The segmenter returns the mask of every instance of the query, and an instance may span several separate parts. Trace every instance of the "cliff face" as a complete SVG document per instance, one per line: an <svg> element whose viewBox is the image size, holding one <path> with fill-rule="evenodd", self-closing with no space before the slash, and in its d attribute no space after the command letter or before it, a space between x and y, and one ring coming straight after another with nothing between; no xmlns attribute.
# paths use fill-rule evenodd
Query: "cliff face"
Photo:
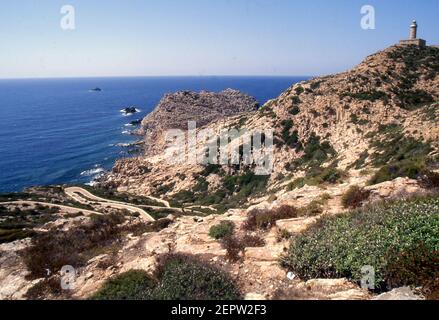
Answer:
<svg viewBox="0 0 439 320"><path fill-rule="evenodd" d="M394 46L370 56L352 70L335 75L313 79L293 86L277 98L266 103L260 110L248 113L244 116L227 117L231 110L248 111L254 109L253 100L233 92L232 99L225 99L223 95L179 93L165 97L157 110L143 121L143 127L147 130L160 132L164 128L177 127L188 120L204 119L202 123L219 132L221 129L240 126L250 130L271 128L275 130L275 150L274 173L267 179L264 191L277 194L290 191L292 182L309 174L311 166L330 167L335 170L343 170L349 176L351 170L377 171L387 162L397 162L402 153L417 153L410 149L410 144L427 145L421 152L423 156L433 159L437 157L439 130L438 119L439 79L439 49L434 47ZM105 181L111 186L137 193L167 196L191 190L199 185L199 174L203 172L203 166L178 165L168 165L169 160L162 152L154 155L119 161ZM208 194L223 189L226 174L222 172L207 173ZM224 100L230 104L221 110ZM401 150L392 148L392 144L401 146ZM179 110L179 116L175 119L175 110ZM237 101L245 101L234 108ZM205 108L213 102L214 108ZM181 108L181 104L192 106ZM243 172L233 172L237 176Z"/></svg>
<svg viewBox="0 0 439 320"><path fill-rule="evenodd" d="M153 112L143 119L141 126L141 134L146 135L147 151L149 155L162 151L163 143L163 133L169 129L177 129L188 130L188 121L195 121L198 128L202 127L218 119L228 117L234 115L247 113L256 111L258 107L257 101L253 98L236 90L228 89L218 93L206 92L204 91L199 93L184 91L165 95Z"/></svg>

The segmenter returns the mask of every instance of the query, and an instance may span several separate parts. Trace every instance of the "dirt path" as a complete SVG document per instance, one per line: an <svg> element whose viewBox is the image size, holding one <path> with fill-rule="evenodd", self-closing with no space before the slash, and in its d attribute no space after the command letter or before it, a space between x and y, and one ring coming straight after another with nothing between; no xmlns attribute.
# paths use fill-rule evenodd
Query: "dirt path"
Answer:
<svg viewBox="0 0 439 320"><path fill-rule="evenodd" d="M85 214L86 215L103 215L102 213L95 211L88 210L74 207L72 207L61 205L50 203L31 201L26 201L22 200L24 201L1 202L0 204L3 205L28 205L33 206L40 205L48 207L52 207L61 209L68 213L74 213L81 212Z"/></svg>
<svg viewBox="0 0 439 320"><path fill-rule="evenodd" d="M71 187L64 190L67 195L76 201L83 204L89 204L92 202L96 202L103 206L111 207L117 209L124 209L134 213L138 213L144 217L149 221L156 221L152 216L142 209L138 207L118 201L114 201L106 199L96 196L84 189L79 187ZM161 207L150 207L156 209L164 209Z"/></svg>

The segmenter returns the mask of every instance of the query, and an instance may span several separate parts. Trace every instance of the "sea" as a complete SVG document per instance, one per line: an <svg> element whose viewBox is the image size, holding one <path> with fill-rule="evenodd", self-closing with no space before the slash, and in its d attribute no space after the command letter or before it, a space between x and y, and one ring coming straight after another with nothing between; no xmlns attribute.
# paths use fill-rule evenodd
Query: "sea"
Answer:
<svg viewBox="0 0 439 320"><path fill-rule="evenodd" d="M236 89L255 97L262 106L267 101L278 96L293 84L307 79L310 77L210 77L139 77L40 79L8 79L0 80L0 193L22 191L25 187L60 184L82 184L89 183L112 167L118 158L132 156L126 146L139 138L129 134L135 127L129 124L133 121L140 120L153 110L165 94L183 90L218 92L228 88ZM132 106L138 109L138 113L127 115L120 110ZM92 91L98 87L102 91Z"/></svg>

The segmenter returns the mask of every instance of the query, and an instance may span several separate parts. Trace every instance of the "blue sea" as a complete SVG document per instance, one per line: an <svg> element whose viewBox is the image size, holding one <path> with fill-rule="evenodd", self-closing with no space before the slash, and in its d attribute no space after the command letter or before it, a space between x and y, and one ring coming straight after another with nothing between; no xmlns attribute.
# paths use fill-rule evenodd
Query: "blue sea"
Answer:
<svg viewBox="0 0 439 320"><path fill-rule="evenodd" d="M35 79L11 80L0 80L0 192L20 191L26 187L41 185L87 183L104 170L110 170L116 159L128 156L127 151L121 144L133 142L136 138L125 132L133 129L127 126L131 121L144 117L154 109L164 94L182 90L200 91L204 90L217 92L229 88L238 89L255 97L262 104L268 100L276 97L293 84L306 79L305 77L138 77L132 78ZM124 116L119 110L128 106L135 106L142 112L129 116ZM95 87L101 88L102 92L90 92Z"/></svg>

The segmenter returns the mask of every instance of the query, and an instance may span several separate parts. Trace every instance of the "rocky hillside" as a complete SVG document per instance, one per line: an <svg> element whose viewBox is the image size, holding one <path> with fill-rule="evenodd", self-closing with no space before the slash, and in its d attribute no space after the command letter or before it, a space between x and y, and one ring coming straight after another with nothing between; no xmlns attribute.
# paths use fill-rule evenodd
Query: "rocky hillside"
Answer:
<svg viewBox="0 0 439 320"><path fill-rule="evenodd" d="M255 196L271 194L282 194L305 184L316 185L322 182L338 183L360 174L364 183L368 181L382 182L399 177L415 178L427 166L432 166L438 156L439 127L437 123L438 115L439 80L438 75L439 49L434 47L394 46L370 56L362 63L349 71L332 76L317 78L295 85L276 99L268 102L259 110L244 116L224 117L211 123L209 127L217 131L226 128L238 128L257 129L274 128L276 145L274 172L270 177L260 178L257 184L245 187L247 195ZM231 176L246 175L245 168L232 172L227 168L204 168L200 166L171 166L163 153L152 157L147 156L119 161L110 175L106 179L108 185L140 194L154 194L171 198L175 195L178 200L209 205L231 201L232 196L239 192L243 185L228 191L226 185ZM235 204L247 203L247 199L240 199ZM206 194L215 196L206 201ZM206 182L200 184L200 175ZM144 125L150 121L145 118Z"/></svg>
<svg viewBox="0 0 439 320"><path fill-rule="evenodd" d="M350 71L295 84L280 96L257 110L252 98L231 90L218 94L185 92L166 96L153 114L143 120L143 132L155 134L158 147L145 155L119 161L97 188L59 186L29 189L25 193L0 196L0 299L214 299L403 299L439 299L438 251L439 247L439 47L394 46L371 56ZM163 152L162 132L169 128L185 128L187 120L194 120L217 132L231 128L252 130L274 129L274 170L270 176L256 176L252 166L235 166L174 164L172 156ZM77 273L75 289L60 290L61 268L66 265L75 266ZM364 266L373 266L376 277L374 290L360 288ZM201 153L205 153L205 142L198 141ZM240 138L230 142L241 148Z"/></svg>
<svg viewBox="0 0 439 320"><path fill-rule="evenodd" d="M256 111L258 107L257 101L253 98L236 90L228 89L218 93L207 92L203 91L199 93L186 91L179 92L165 95L153 112L143 119L141 126L140 133L146 136L147 147L147 154L151 155L158 152L163 151L163 134L166 130L173 129L177 129L188 130L188 121L196 121L198 129L218 119L230 116Z"/></svg>

